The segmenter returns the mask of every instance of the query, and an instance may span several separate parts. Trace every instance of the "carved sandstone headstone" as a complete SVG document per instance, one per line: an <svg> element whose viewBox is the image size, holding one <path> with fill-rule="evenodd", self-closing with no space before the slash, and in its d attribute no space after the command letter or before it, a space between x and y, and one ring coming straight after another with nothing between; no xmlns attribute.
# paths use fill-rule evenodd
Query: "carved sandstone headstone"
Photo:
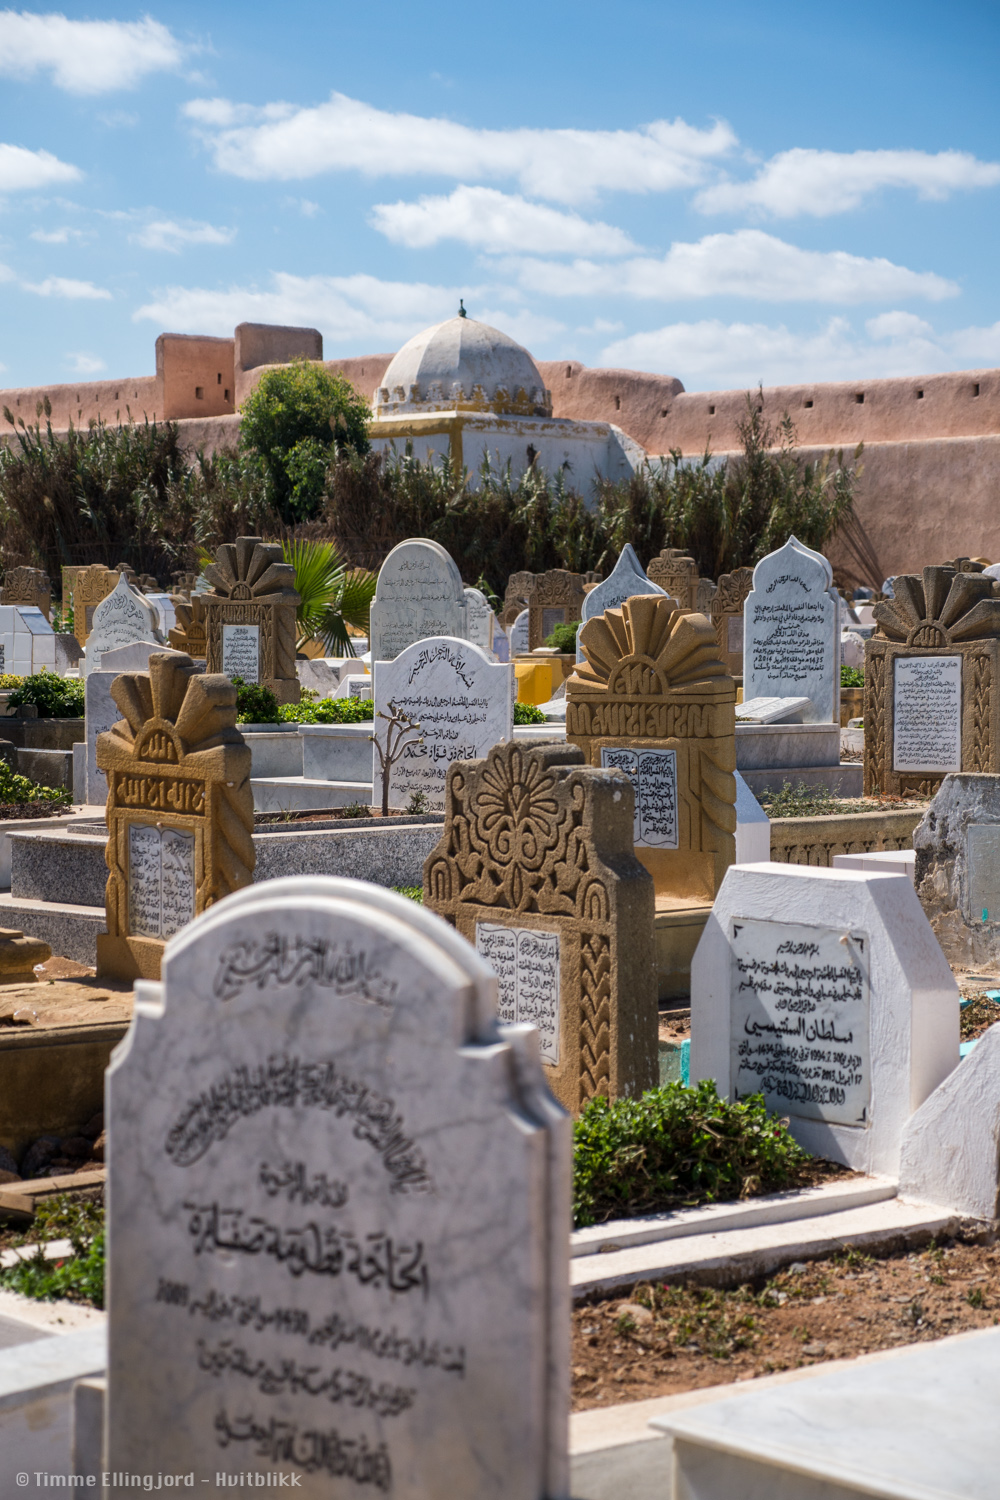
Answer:
<svg viewBox="0 0 1000 1500"><path fill-rule="evenodd" d="M375 596L370 609L370 645L372 661L391 661L415 642L434 636L467 637L467 601L460 573L453 559L440 544L426 539L409 539L392 548L379 571Z"/></svg>
<svg viewBox="0 0 1000 1500"><path fill-rule="evenodd" d="M240 893L175 937L165 953L162 986L143 986L127 1044L117 1049L108 1077L108 1130L116 1145L110 1165L107 1409L102 1469L112 1474L225 1475L211 1491L292 1492L306 1500L383 1496L404 1500L561 1500L568 1494L570 1122L546 1089L531 1030L497 1028L495 978L445 922L405 899L361 882L313 877L271 881ZM112 1483L109 1500L133 1493Z"/></svg>
<svg viewBox="0 0 1000 1500"><path fill-rule="evenodd" d="M735 686L720 659L714 631L703 616L678 610L672 598L638 595L587 623L580 633L586 660L567 681L567 739L581 747L589 764L618 766L635 784L635 843L638 856L655 877L658 906L676 899L711 903L735 854L736 809Z"/></svg>
<svg viewBox="0 0 1000 1500"><path fill-rule="evenodd" d="M962 771L997 773L1000 769L1000 696L997 691L1000 662L1000 599L994 596L994 581L981 573L957 573L948 568L926 568L922 576L898 575L894 581L894 597L873 607L878 633L866 642L864 701L864 794L935 794L947 773Z"/></svg>
<svg viewBox="0 0 1000 1500"><path fill-rule="evenodd" d="M697 562L678 548L665 548L648 563L646 571L648 577L668 595L676 599L682 609L696 609L699 578L699 572Z"/></svg>
<svg viewBox="0 0 1000 1500"><path fill-rule="evenodd" d="M784 546L762 559L754 568L753 585L744 605L744 653L743 684L744 698L806 696L814 706L803 722L839 723L840 687L840 601L832 580L832 570L826 558L791 537Z"/></svg>
<svg viewBox="0 0 1000 1500"><path fill-rule="evenodd" d="M94 612L98 604L115 589L121 576L118 572L99 564L76 570L64 569L64 590L67 573L71 575L74 618L74 633L81 647L85 646L92 627ZM64 605L67 598L64 591Z"/></svg>
<svg viewBox="0 0 1000 1500"><path fill-rule="evenodd" d="M207 653L206 619L204 605L204 595L192 594L186 603L178 602L175 606L177 623L169 632L168 638L170 646L174 649L185 653L195 659L206 659Z"/></svg>
<svg viewBox="0 0 1000 1500"><path fill-rule="evenodd" d="M97 937L98 973L117 978L158 978L165 940L219 900L252 881L254 865L252 792L250 786L250 751L236 726L236 689L224 674L199 675L190 659L174 652L151 655L148 672L121 675L112 685L112 695L124 717L97 740L97 767L107 775L108 877L106 892L107 934Z"/></svg>
<svg viewBox="0 0 1000 1500"><path fill-rule="evenodd" d="M533 651L543 645L557 624L570 623L581 619L585 593L586 576L563 569L554 569L535 576L527 593L529 650Z"/></svg>
<svg viewBox="0 0 1000 1500"><path fill-rule="evenodd" d="M295 589L295 569L283 561L281 545L265 543L258 537L239 537L235 543L219 547L215 562L204 570L214 591L200 595L205 613L208 672L240 677L244 682L268 687L282 704L299 702L300 690L295 667L296 639L296 611L301 599Z"/></svg>
<svg viewBox="0 0 1000 1500"><path fill-rule="evenodd" d="M744 647L744 605L753 585L753 570L747 567L737 569L732 573L723 575L719 578L717 590L710 602L710 617L715 628L722 662L732 676L742 678Z"/></svg>
<svg viewBox="0 0 1000 1500"><path fill-rule="evenodd" d="M41 610L47 620L51 617L51 586L49 577L43 570L25 566L21 566L6 570L4 575L3 584L0 594L0 605L31 605Z"/></svg>
<svg viewBox="0 0 1000 1500"><path fill-rule="evenodd" d="M632 852L633 798L628 784L618 774L585 766L580 750L560 744L529 749L510 744L495 747L484 760L453 765L448 776L444 834L424 865L424 903L451 921L488 961L500 980L500 1018L536 1026L551 1089L574 1115L594 1096L635 1097L658 1082L657 1007L653 960L654 887Z"/></svg>

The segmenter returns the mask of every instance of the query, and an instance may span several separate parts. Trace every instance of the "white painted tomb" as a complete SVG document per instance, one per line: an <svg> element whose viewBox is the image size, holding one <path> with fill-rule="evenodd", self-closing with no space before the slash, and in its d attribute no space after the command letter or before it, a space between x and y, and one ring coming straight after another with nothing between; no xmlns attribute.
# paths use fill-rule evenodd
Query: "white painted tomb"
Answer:
<svg viewBox="0 0 1000 1500"><path fill-rule="evenodd" d="M714 1078L721 1096L738 1097L761 1091L769 1108L789 1118L792 1133L808 1152L866 1172L896 1177L906 1122L959 1063L959 1003L956 983L909 880L903 876L779 864L733 866L728 870L692 962L691 1079Z"/></svg>
<svg viewBox="0 0 1000 1500"><path fill-rule="evenodd" d="M753 587L744 604L744 697L747 702L759 696L805 696L812 706L803 715L804 722L839 723L840 685L840 601L827 558L791 538L784 546L761 560L754 569Z"/></svg>
<svg viewBox="0 0 1000 1500"><path fill-rule="evenodd" d="M459 569L444 547L427 539L408 539L393 548L382 564L370 613L371 656L373 661L391 661L410 645L425 638L442 635L465 638L467 633L467 602Z"/></svg>
<svg viewBox="0 0 1000 1500"><path fill-rule="evenodd" d="M832 867L836 869L845 869L867 871L872 873L903 874L914 884L915 874L915 851L911 849L872 851L867 853L849 854L840 854L832 856Z"/></svg>
<svg viewBox="0 0 1000 1500"><path fill-rule="evenodd" d="M0 605L0 671L25 676L45 670L61 675L76 665L81 653L74 637L54 632L50 623L39 607L26 605Z"/></svg>
<svg viewBox="0 0 1000 1500"><path fill-rule="evenodd" d="M129 585L125 574L120 574L116 587L95 607L91 631L86 644L83 669L85 674L102 667L102 653L139 642L153 641L162 643L156 610L143 595Z"/></svg>
<svg viewBox="0 0 1000 1500"><path fill-rule="evenodd" d="M737 823L736 834L736 864L770 863L770 820L738 770L735 774L737 791L736 804Z"/></svg>
<svg viewBox="0 0 1000 1500"><path fill-rule="evenodd" d="M374 733L384 748L388 723L378 713L388 713L390 702L420 724L421 744L414 736L390 771L390 807L405 807L413 791L425 793L429 809L443 808L447 771L451 761L483 758L494 745L513 737L513 666L499 663L470 642L452 637L435 637L413 644L391 662L376 660L373 665ZM378 756L373 745L373 794L376 804L381 803L382 775Z"/></svg>
<svg viewBox="0 0 1000 1500"><path fill-rule="evenodd" d="M568 1243L571 1151L569 1121L545 1087L534 1030L496 1025L496 979L468 943L432 913L388 891L359 882L318 878L273 881L239 892L201 916L167 945L161 984L139 982L134 1022L108 1073L108 1126L117 1144L109 1166L109 1348L103 1469L115 1473L265 1474L294 1473L304 1500L358 1492L416 1500L448 1495L486 1500L564 1500L568 1492ZM77 1426L77 1454L94 1451L93 1410L88 1431ZM131 1493L112 1485L107 1500Z"/></svg>
<svg viewBox="0 0 1000 1500"><path fill-rule="evenodd" d="M614 568L608 577L585 594L581 612L581 625L593 617L604 613L607 609L620 607L626 600L637 595L655 595L665 597L666 591L651 581L642 567L631 544L626 544ZM577 663L585 660L578 638L576 653Z"/></svg>

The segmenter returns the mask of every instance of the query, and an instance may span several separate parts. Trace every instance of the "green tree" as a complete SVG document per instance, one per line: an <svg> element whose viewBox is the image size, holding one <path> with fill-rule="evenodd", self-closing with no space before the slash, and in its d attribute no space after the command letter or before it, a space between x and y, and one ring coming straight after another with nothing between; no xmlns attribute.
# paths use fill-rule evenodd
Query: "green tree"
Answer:
<svg viewBox="0 0 1000 1500"><path fill-rule="evenodd" d="M258 455L264 466L273 506L286 525L313 519L322 507L327 467L338 449L345 448L361 455L369 450L368 430L371 414L367 400L344 376L327 371L320 363L301 359L264 373L255 389L241 406L240 448Z"/></svg>

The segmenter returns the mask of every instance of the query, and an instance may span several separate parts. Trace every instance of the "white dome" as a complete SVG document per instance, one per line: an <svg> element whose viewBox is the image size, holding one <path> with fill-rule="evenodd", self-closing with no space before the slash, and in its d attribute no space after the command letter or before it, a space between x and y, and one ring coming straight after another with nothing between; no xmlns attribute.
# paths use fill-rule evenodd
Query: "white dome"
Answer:
<svg viewBox="0 0 1000 1500"><path fill-rule="evenodd" d="M400 414L462 409L528 416L551 416L551 394L545 391L541 374L527 350L499 330L464 316L457 316L421 332L405 344L390 363L373 402L376 417L390 418Z"/></svg>

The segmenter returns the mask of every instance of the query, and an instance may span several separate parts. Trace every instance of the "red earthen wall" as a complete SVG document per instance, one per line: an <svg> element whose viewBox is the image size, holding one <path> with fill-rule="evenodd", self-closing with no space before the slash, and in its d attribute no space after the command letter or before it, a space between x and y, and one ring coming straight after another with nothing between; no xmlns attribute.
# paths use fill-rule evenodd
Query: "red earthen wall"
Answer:
<svg viewBox="0 0 1000 1500"><path fill-rule="evenodd" d="M156 378L160 386L160 415L167 420L224 416L235 412L234 339L171 334L161 334L156 341Z"/></svg>

